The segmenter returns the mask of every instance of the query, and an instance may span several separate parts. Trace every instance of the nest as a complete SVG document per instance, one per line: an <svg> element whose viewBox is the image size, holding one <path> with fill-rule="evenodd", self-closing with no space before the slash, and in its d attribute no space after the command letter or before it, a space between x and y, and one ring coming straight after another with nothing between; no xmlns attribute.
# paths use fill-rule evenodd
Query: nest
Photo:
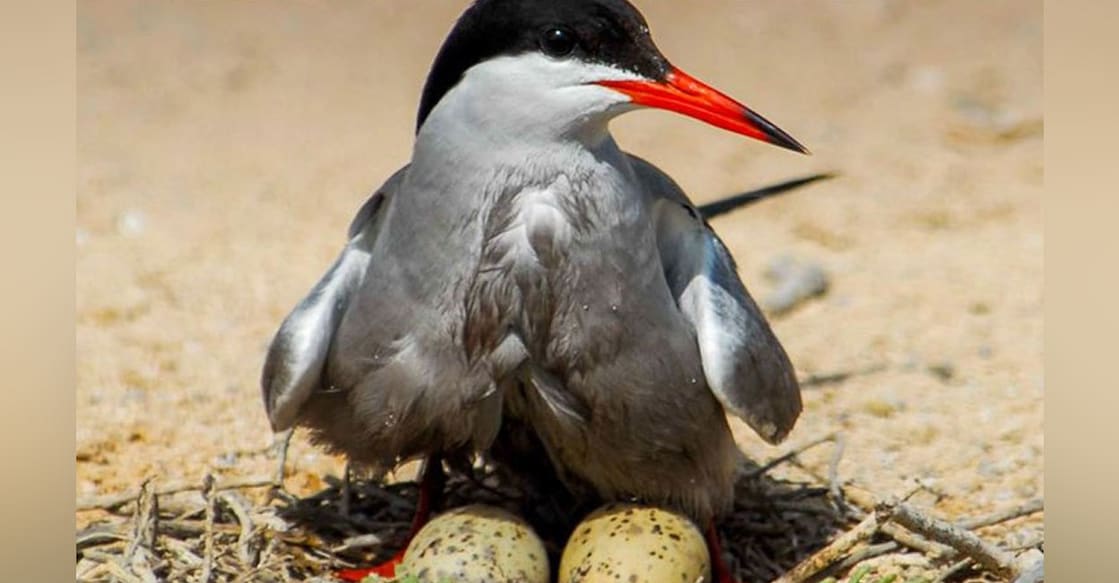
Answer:
<svg viewBox="0 0 1119 583"><path fill-rule="evenodd" d="M146 481L137 493L79 504L79 511L97 509L107 515L77 533L77 580L84 582L135 582L166 581L239 582L335 581L332 574L339 569L376 564L394 555L407 536L419 491L413 483L385 484L327 478L328 487L310 497L296 498L266 479L218 484L208 475L201 484L159 488ZM821 480L794 482L771 478L766 471L778 464L795 460L795 452L763 467L752 466L739 473L735 510L718 524L725 558L739 581L778 581L785 583L819 580L827 575L854 572L850 581L860 581L872 570L891 563L893 575L878 578L885 583L904 571L904 581L937 580L1006 580L1011 576L980 555L959 552L949 535L947 543L931 539L921 525L905 523L907 512L917 512L901 501L882 501L856 489ZM474 476L451 475L444 495L447 507L484 503L517 512L520 495L500 482L495 474L480 469ZM987 526L1041 511L1038 500L972 522L959 528ZM555 566L565 541L544 539ZM1010 566L1016 577L1030 569L1023 559Z"/></svg>

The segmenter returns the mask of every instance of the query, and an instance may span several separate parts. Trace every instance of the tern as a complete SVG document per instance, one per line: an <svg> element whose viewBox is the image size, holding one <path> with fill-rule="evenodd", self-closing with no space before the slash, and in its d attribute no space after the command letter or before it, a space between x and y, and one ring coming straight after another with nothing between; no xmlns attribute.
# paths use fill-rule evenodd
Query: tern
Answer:
<svg viewBox="0 0 1119 583"><path fill-rule="evenodd" d="M409 459L427 459L414 533L441 487L442 462L490 453L513 468L544 465L564 488L606 500L635 499L683 511L707 529L710 544L717 549L713 520L731 508L738 454L726 413L742 418L765 442L778 443L791 431L803 405L791 361L739 277L734 259L704 217L727 208L700 210L674 181L655 166L622 150L609 132L609 122L620 114L644 108L665 109L796 152L808 151L766 118L672 65L654 44L644 17L627 0L476 0L459 18L434 60L422 94L411 160L370 197L351 224L347 242L336 262L282 323L267 354L262 377L263 400L274 430L307 427L314 441L359 463L387 469ZM729 582L728 570L716 559L717 578ZM391 562L367 573L392 574Z"/></svg>

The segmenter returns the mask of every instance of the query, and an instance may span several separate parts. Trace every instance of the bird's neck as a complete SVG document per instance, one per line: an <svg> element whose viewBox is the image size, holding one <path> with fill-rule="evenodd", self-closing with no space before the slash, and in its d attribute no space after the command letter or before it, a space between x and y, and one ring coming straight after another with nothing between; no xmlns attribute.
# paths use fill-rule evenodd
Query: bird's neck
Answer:
<svg viewBox="0 0 1119 583"><path fill-rule="evenodd" d="M418 133L414 145L413 160L422 160L428 158L474 164L489 165L525 160L531 165L539 165L579 153L602 156L614 154L618 149L608 129L609 117L598 116L573 122L563 122L535 117L522 111L499 107L480 107L477 103L469 102L457 108L454 104L436 109Z"/></svg>
<svg viewBox="0 0 1119 583"><path fill-rule="evenodd" d="M550 88L546 79L526 80L522 78L541 67L522 67L519 61L498 59L476 67L432 109L417 133L409 176L410 192L423 199L411 203L445 217L450 224L492 211L523 192L547 191L576 204L582 198L603 211L598 215L605 223L626 219L622 216L633 204L633 169L609 132L608 121L629 107L618 94L592 84ZM614 224L602 224L599 228L611 228Z"/></svg>
<svg viewBox="0 0 1119 583"><path fill-rule="evenodd" d="M608 118L604 117L561 128L544 124L517 124L508 119L501 119L496 109L486 108L443 109L438 107L417 135L413 153L411 175L439 179L459 188L472 187L479 193L546 186L562 176L574 180L602 180L611 174L624 178L632 174L628 161L608 130Z"/></svg>

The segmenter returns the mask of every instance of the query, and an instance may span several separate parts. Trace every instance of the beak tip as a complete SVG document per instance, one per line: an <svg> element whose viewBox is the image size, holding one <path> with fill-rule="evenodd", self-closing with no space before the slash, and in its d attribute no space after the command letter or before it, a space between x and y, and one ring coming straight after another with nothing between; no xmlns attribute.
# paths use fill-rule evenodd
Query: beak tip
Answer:
<svg viewBox="0 0 1119 583"><path fill-rule="evenodd" d="M810 156L814 154L807 147L800 143L793 140L791 142L785 143L777 143L776 145L780 146L803 155Z"/></svg>
<svg viewBox="0 0 1119 583"><path fill-rule="evenodd" d="M767 142L775 146L808 156L814 155L808 148L787 134L781 131L781 134L773 135L767 135Z"/></svg>
<svg viewBox="0 0 1119 583"><path fill-rule="evenodd" d="M744 117L751 124L761 133L763 141L767 142L773 145L805 155L812 155L810 150L786 132L765 118L748 108L744 108Z"/></svg>

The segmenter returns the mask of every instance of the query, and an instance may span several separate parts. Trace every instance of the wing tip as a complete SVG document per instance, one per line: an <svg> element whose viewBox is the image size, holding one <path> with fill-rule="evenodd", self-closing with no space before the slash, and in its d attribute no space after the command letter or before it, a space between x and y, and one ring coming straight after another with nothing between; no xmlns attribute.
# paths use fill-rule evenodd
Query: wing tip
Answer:
<svg viewBox="0 0 1119 583"><path fill-rule="evenodd" d="M271 427L274 432L286 431L295 424L295 416L291 410L290 400L284 397L291 393L291 383L285 381L285 376L280 373L282 366L278 361L283 359L278 358L278 343L279 337L277 337L267 355L261 375L261 390L264 407Z"/></svg>
<svg viewBox="0 0 1119 583"><path fill-rule="evenodd" d="M800 387L790 365L786 370L782 381L774 384L777 390L762 391L756 401L751 402L748 407L744 407L746 414L742 417L753 430L765 441L771 445L777 445L783 442L793 430L803 410L803 403Z"/></svg>

